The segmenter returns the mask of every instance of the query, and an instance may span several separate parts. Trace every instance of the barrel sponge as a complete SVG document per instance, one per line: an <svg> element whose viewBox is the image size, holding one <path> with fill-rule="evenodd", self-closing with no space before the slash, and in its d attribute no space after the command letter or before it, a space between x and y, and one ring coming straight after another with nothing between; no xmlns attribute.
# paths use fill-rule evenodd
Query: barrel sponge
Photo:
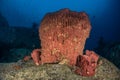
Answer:
<svg viewBox="0 0 120 80"><path fill-rule="evenodd" d="M83 51L85 44L86 40L89 36L89 35L91 28L90 22L88 16L85 12L78 12L72 11L68 9L61 9L63 10L59 10L59 11L46 14L44 18L42 20L39 29L39 37L41 41L41 53L42 53L41 57L42 61L47 63L58 62L64 60L62 59L67 59L70 65L74 65L76 64L76 60L79 55L83 55ZM48 57L46 58L42 58L43 57Z"/></svg>

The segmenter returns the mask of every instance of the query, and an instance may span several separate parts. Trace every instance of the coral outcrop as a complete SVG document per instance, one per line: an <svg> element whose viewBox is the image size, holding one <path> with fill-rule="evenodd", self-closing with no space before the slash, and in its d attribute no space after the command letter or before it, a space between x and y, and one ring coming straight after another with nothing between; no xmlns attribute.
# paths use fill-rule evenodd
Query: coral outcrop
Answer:
<svg viewBox="0 0 120 80"><path fill-rule="evenodd" d="M32 54L31 55L33 59L36 64L37 65L47 63L57 63L61 62L62 64L68 62L66 63L70 66L75 66L77 59L80 56L82 56L85 61L79 61L77 64L80 64L80 65L77 65L79 67L85 67L80 75L83 73L83 75L88 76L86 75L91 75L93 69L95 69L95 67L91 68L92 65L91 58L93 58L95 62L96 61L98 60L98 56L95 57L93 56L97 54L91 54L90 50L89 52L88 50L86 55L87 56L83 55L83 51L86 39L90 36L89 35L91 28L90 22L88 17L86 13L82 12L77 12L71 11L68 9L64 9L53 13L48 13L43 19L39 28L39 35L41 42L41 49L37 49L33 50ZM85 75L83 72L86 68L91 69L90 74ZM90 63L90 65L85 65L81 66L80 62L84 63ZM77 73L79 73L78 71ZM87 58L88 57L90 58Z"/></svg>

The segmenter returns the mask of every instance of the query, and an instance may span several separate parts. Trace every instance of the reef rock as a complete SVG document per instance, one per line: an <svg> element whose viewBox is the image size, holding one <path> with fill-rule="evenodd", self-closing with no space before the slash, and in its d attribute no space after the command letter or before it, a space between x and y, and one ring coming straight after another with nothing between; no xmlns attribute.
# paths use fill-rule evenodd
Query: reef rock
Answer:
<svg viewBox="0 0 120 80"><path fill-rule="evenodd" d="M100 60L100 64L101 65L97 66L96 73L94 76L90 77L85 77L78 75L75 74L67 65L53 64L45 64L40 66L36 66L34 65L32 60L30 60L27 62L23 62L22 60L17 62L18 63L0 63L0 80L119 80L120 78L120 70L112 64L112 63L105 59L101 57Z"/></svg>
<svg viewBox="0 0 120 80"><path fill-rule="evenodd" d="M99 54L107 59L113 63L120 69L120 42L115 42L113 43L108 43L105 45L101 45L102 48L97 47L99 48L96 48L96 50ZM99 44L99 46L100 46L100 45Z"/></svg>
<svg viewBox="0 0 120 80"><path fill-rule="evenodd" d="M90 36L89 35L91 28L90 22L86 13L82 12L77 12L71 11L67 9L65 9L52 13L48 13L43 19L40 26L39 30L39 34L41 42L41 60L42 63L56 63L66 59L69 65L75 65L78 55L82 55L86 39Z"/></svg>

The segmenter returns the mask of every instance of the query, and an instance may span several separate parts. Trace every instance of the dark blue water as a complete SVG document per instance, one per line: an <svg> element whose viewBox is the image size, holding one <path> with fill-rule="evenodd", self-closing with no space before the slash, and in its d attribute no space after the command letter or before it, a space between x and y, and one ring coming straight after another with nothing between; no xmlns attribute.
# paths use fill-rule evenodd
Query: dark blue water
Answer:
<svg viewBox="0 0 120 80"><path fill-rule="evenodd" d="M41 20L46 13L51 12L57 11L60 9L64 8L68 8L73 11L81 12L82 11L86 12L89 16L92 28L91 32L90 37L86 42L85 49L90 49L94 50L95 48L99 46L99 41L102 37L105 43L113 43L120 42L120 9L120 4L119 6L120 1L118 0L73 0L56 0L52 1L48 0L0 0L0 27L4 27L13 28L14 26L16 27L23 28L21 27L33 28L33 26L38 27L41 21ZM11 46L8 46L8 43L3 43L2 40L5 41L6 38L3 38L4 35L6 36L6 34L4 34L0 33L2 35L0 39L3 39L0 41L2 49L1 52L4 52L4 48L6 51L5 52L9 51L9 48L11 48ZM34 31L38 28L35 28L35 30L33 30L30 32L29 32L32 36L33 37L38 38L34 35ZM32 42L35 43L30 45L30 46L32 45L36 47L36 44L37 43ZM17 46L18 48L22 46L22 48L24 48L22 44L21 46ZM14 36L12 33L10 35ZM37 45L38 48L40 46L38 45ZM17 30L13 30L13 32L15 31ZM12 48L14 48L13 45ZM23 35L25 34L24 32ZM28 44L27 47L29 46ZM9 45L11 45L10 43ZM4 44L4 47L3 46ZM26 45L25 46L26 48Z"/></svg>

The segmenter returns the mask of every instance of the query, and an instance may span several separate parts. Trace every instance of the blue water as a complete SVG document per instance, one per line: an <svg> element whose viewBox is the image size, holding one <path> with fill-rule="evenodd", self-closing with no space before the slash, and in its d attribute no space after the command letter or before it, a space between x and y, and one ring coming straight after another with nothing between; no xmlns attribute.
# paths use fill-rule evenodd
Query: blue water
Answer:
<svg viewBox="0 0 120 80"><path fill-rule="evenodd" d="M23 27L32 28L34 22L35 24L36 22L36 26L38 27L40 23L42 18L44 17L46 13L51 12L58 11L59 9L68 8L73 11L81 12L82 11L86 12L89 16L89 17L91 24L92 28L89 39L87 39L85 47L85 49L92 49L92 50L97 47L98 47L98 41L100 40L101 36L107 44L108 43L120 42L120 21L120 0L73 0L53 0L49 1L51 0L0 0L0 13L5 19L0 19L0 27L2 27L4 26L1 26L3 21L5 20L8 22L9 26L9 28L16 27ZM3 37L5 35L0 32L0 35L1 33ZM5 39L3 38L2 38L3 40Z"/></svg>

